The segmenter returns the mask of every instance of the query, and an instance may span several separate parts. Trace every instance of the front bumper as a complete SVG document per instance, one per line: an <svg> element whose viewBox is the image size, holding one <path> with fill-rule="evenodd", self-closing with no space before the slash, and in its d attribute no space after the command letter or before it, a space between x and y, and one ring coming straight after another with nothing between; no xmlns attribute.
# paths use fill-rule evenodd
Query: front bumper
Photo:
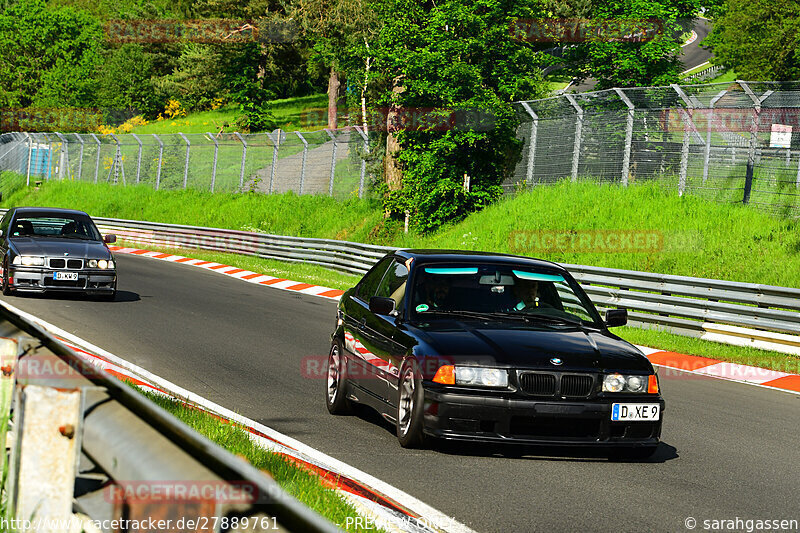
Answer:
<svg viewBox="0 0 800 533"><path fill-rule="evenodd" d="M54 279L54 272L77 272L69 270L55 270L47 268L11 267L8 273L9 284L11 289L22 292L69 291L99 293L110 293L114 291L116 286L116 270L86 269L78 270L78 281L63 281Z"/></svg>
<svg viewBox="0 0 800 533"><path fill-rule="evenodd" d="M446 440L461 440L483 442L512 442L516 443L626 447L654 446L659 442L663 417L664 403L662 397L649 398L642 396L607 399L599 397L580 401L520 399L485 395L463 394L446 390L433 390L425 387L424 433ZM659 421L611 422L611 404L620 402L631 403L658 403L662 407Z"/></svg>

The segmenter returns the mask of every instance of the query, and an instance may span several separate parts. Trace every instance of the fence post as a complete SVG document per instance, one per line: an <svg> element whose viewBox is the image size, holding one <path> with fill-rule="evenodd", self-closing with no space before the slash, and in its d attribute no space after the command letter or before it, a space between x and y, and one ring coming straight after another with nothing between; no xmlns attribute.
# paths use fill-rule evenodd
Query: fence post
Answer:
<svg viewBox="0 0 800 533"><path fill-rule="evenodd" d="M53 162L53 158L52 141L47 133L42 133L47 141L47 168L46 181L49 181L51 177L52 166Z"/></svg>
<svg viewBox="0 0 800 533"><path fill-rule="evenodd" d="M369 153L369 147L368 136L360 126L355 126L356 131L358 132L364 142L365 156L361 157L359 189L358 194L358 198L363 198L363 196L365 181L366 161L365 157L367 153Z"/></svg>
<svg viewBox="0 0 800 533"><path fill-rule="evenodd" d="M67 173L69 173L69 144L63 135L59 132L54 132L61 142L63 147L61 151L62 153L59 159L59 179L63 181L64 175L64 168L67 167ZM61 161L65 161L65 163Z"/></svg>
<svg viewBox="0 0 800 533"><path fill-rule="evenodd" d="M28 155L26 175L27 175L26 180L26 186L30 185L31 162L33 145L31 134L26 133L28 140Z"/></svg>
<svg viewBox="0 0 800 533"><path fill-rule="evenodd" d="M635 107L621 88L614 88L614 90L627 107L626 131L622 170L621 182L623 186L627 186L629 175L631 150L632 146L632 135L633 131Z"/></svg>
<svg viewBox="0 0 800 533"><path fill-rule="evenodd" d="M713 122L714 107L717 101L727 94L727 90L723 90L710 100L706 137L706 142L704 154L703 176L702 183L705 184L708 177L710 158L711 135Z"/></svg>
<svg viewBox="0 0 800 533"><path fill-rule="evenodd" d="M571 174L571 181L577 181L581 145L581 141L584 118L584 112L572 95L568 94L564 95L576 111L577 112L574 144Z"/></svg>
<svg viewBox="0 0 800 533"><path fill-rule="evenodd" d="M217 138L211 133L207 131L206 135L208 135L214 143L214 150L212 171L211 186L211 192L214 193L216 173L217 169L218 153L219 146Z"/></svg>
<svg viewBox="0 0 800 533"><path fill-rule="evenodd" d="M539 118L537 114L533 111L528 102L521 102L522 106L532 119L531 126L531 133L529 141L529 146L526 169L526 187L533 185L534 167L534 160L536 148L538 129L538 122Z"/></svg>
<svg viewBox="0 0 800 533"><path fill-rule="evenodd" d="M273 153L271 169L270 174L270 180L268 192L270 195L273 192L274 180L276 169L277 164L279 147L281 138L281 131L277 130L276 134L277 140L273 139L271 134L267 132L266 134L270 140L273 145Z"/></svg>
<svg viewBox="0 0 800 533"><path fill-rule="evenodd" d="M296 134L300 139L303 143L303 150L301 164L300 183L299 190L299 194L302 195L303 193L306 166L308 147L308 143L299 131L295 131Z"/></svg>
<svg viewBox="0 0 800 533"><path fill-rule="evenodd" d="M76 133L72 134L77 138L80 144L79 160L78 171L78 181L82 180L82 164L84 153L84 142L80 135Z"/></svg>
<svg viewBox="0 0 800 533"><path fill-rule="evenodd" d="M682 144L679 177L679 197L685 193L688 168L688 162L690 139L691 132L694 127L693 121L691 117L691 113L695 107L694 103L676 83L670 85L684 102L687 107L683 110L684 122L684 132Z"/></svg>
<svg viewBox="0 0 800 533"><path fill-rule="evenodd" d="M333 196L334 179L336 163L337 148L337 144L335 134L329 129L323 130L327 133L333 142L331 166L330 174L329 195Z"/></svg>
<svg viewBox="0 0 800 533"><path fill-rule="evenodd" d="M117 185L118 183L119 169L122 168L123 185L125 183L124 166L122 166L122 159L119 139L115 134L111 133L110 135L114 139L116 147L110 170L109 175L106 181L109 181L112 171L114 174L114 184Z"/></svg>
<svg viewBox="0 0 800 533"><path fill-rule="evenodd" d="M184 173L183 180L183 189L187 189L188 179L189 161L191 144L189 140L183 133L179 132L179 135L182 137L186 144L185 161Z"/></svg>
<svg viewBox="0 0 800 533"><path fill-rule="evenodd" d="M770 90L765 92L760 98L756 96L746 82L737 79L737 82L743 89L753 102L754 110L750 131L750 139L748 151L748 157L743 198L743 204L749 204L754 173L758 128L760 120L761 105L765 99L769 97L774 91Z"/></svg>
<svg viewBox="0 0 800 533"><path fill-rule="evenodd" d="M240 176L239 188L239 192L242 192L246 158L247 150L247 143L243 137L237 132L234 132L234 135L239 139L243 146L241 165Z"/></svg>
<svg viewBox="0 0 800 533"><path fill-rule="evenodd" d="M131 133L131 134L138 144L137 164L136 179L135 183L138 184L140 183L141 157L142 159L142 142L137 134Z"/></svg>
<svg viewBox="0 0 800 533"><path fill-rule="evenodd" d="M100 154L101 142L93 132L89 135L91 135L95 141L97 145L96 162L94 178L94 183L98 183L98 178L100 158Z"/></svg>
<svg viewBox="0 0 800 533"><path fill-rule="evenodd" d="M159 152L157 172L155 187L155 190L158 190L160 186L160 182L162 169L163 154L163 150L164 146L163 142L157 134L153 134L153 135L159 144Z"/></svg>

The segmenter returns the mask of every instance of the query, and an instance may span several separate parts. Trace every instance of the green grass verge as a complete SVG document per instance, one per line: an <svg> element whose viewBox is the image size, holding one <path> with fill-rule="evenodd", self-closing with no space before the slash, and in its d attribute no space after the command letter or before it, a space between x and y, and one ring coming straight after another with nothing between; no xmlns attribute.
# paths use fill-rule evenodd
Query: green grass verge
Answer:
<svg viewBox="0 0 800 533"><path fill-rule="evenodd" d="M334 491L325 487L318 476L289 461L285 457L262 448L251 440L246 430L235 424L222 421L212 415L186 405L174 399L143 391L144 395L198 432L232 453L244 458L257 468L268 473L287 492L301 502L343 529L355 532L382 531L378 529L367 529L348 524L346 518L359 516L357 510Z"/></svg>
<svg viewBox="0 0 800 533"><path fill-rule="evenodd" d="M242 114L236 106L228 105L215 110L189 113L185 116L155 121L151 121L147 124L134 127L131 133L142 134L193 133L220 132L218 131L231 132L238 131L235 125L237 118ZM310 131L322 129L327 127L327 94L316 94L308 96L270 101L271 108L277 127L287 131Z"/></svg>

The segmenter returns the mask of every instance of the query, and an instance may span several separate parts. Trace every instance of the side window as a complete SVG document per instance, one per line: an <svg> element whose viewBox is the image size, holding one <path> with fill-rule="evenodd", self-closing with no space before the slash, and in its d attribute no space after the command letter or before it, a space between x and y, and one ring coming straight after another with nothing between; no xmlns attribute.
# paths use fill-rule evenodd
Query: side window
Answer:
<svg viewBox="0 0 800 533"><path fill-rule="evenodd" d="M369 271L357 286L356 296L363 301L368 302L371 297L375 295L376 289L392 259L391 257L386 257L379 262L373 269Z"/></svg>
<svg viewBox="0 0 800 533"><path fill-rule="evenodd" d="M375 295L381 297L391 297L395 302L395 307L401 314L403 305L408 276L408 268L402 263L395 260L389 268L378 286L377 291Z"/></svg>

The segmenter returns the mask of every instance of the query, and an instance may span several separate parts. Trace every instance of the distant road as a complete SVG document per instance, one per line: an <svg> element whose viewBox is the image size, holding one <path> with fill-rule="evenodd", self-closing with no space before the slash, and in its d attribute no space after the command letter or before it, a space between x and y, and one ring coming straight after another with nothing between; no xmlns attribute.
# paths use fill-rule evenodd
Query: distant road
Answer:
<svg viewBox="0 0 800 533"><path fill-rule="evenodd" d="M707 19L696 19L695 24L693 28L697 35L697 37L692 43L682 47L680 59L684 66L683 71L689 70L710 60L713 55L710 51L702 48L700 44L706 36L710 33L712 26ZM570 86L569 91L586 92L594 90L597 80L589 78L576 86Z"/></svg>

